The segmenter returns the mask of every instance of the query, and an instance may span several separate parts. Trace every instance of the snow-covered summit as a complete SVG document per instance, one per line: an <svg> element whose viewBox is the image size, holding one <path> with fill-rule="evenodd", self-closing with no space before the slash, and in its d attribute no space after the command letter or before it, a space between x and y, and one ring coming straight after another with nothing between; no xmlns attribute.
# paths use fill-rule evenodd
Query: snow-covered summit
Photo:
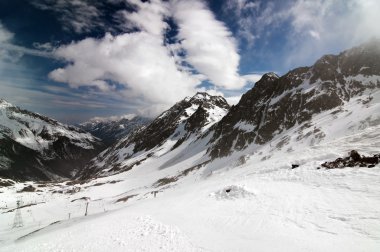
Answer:
<svg viewBox="0 0 380 252"><path fill-rule="evenodd" d="M262 77L261 79L270 80L274 80L280 78L276 73L272 72L267 72L269 73L265 73Z"/></svg>
<svg viewBox="0 0 380 252"><path fill-rule="evenodd" d="M160 156L172 151L180 146L184 146L186 142L192 141L198 137L218 121L227 113L229 106L226 100L220 96L213 96L206 93L199 92L189 99L187 98L180 101L159 116L148 125L123 139L102 153L86 167L83 177L90 177L96 174L107 174L124 171L134 166L132 160L141 160L145 160L150 157L155 156ZM135 159L136 155L139 157Z"/></svg>
<svg viewBox="0 0 380 252"><path fill-rule="evenodd" d="M10 103L9 104L6 100L0 98L0 108L10 107L14 106Z"/></svg>

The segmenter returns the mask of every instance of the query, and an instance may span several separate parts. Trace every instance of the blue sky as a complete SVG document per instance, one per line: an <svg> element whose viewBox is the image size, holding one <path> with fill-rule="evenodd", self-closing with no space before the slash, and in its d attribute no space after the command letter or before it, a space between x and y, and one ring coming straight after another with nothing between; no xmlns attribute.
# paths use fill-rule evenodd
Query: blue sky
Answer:
<svg viewBox="0 0 380 252"><path fill-rule="evenodd" d="M379 22L380 3L376 0L287 0L283 1L245 0L195 0L191 1L177 0L162 1L116 0L95 1L87 0L20 0L10 1L0 0L0 97L24 108L44 114L65 122L76 123L98 116L122 115L132 113L153 117L176 102L199 91L223 95L231 102L237 102L240 95L250 89L263 73L273 71L281 75L296 67L311 65L324 54L337 53L380 35Z"/></svg>

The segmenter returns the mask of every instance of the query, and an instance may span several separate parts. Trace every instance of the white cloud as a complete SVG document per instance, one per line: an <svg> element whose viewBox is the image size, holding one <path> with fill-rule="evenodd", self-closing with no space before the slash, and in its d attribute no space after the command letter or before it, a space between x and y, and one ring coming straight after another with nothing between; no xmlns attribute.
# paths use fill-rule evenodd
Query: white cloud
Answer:
<svg viewBox="0 0 380 252"><path fill-rule="evenodd" d="M96 87L100 91L107 93L117 93L122 95L128 100L139 99L143 102L136 112L144 115L153 116L187 96L194 94L203 80L209 80L215 84L215 88L240 88L244 86L246 80L238 75L239 57L235 43L230 33L223 23L219 22L201 1L173 1L169 3L165 1L155 0L143 3L137 0L127 0L136 7L136 11L130 13L124 10L125 25L129 28L138 28L139 31L117 35L106 34L102 39L89 38L66 45L61 46L53 51L54 55L66 62L66 66L56 69L49 74L50 78L56 81L67 83L73 88L84 86ZM165 19L172 16L178 22L179 30L178 37L181 41L177 44L165 45L165 32L169 29ZM194 73L193 68L182 65L183 61L189 63L200 73ZM115 86L115 82L123 86L123 90ZM181 56L177 53L186 50L185 56Z"/></svg>
<svg viewBox="0 0 380 252"><path fill-rule="evenodd" d="M55 52L56 55L70 62L66 67L57 69L50 73L50 77L56 81L69 83L70 87L89 86L95 86L101 89L110 91L114 88L105 81L112 80L124 85L127 89L123 91L126 97L134 98L139 97L151 103L170 105L189 94L195 92L195 88L199 81L185 72L178 71L174 59L168 54L168 50L162 45L161 39L146 32L141 32L132 33L115 36L108 34L103 38L98 40L90 38L58 48Z"/></svg>
<svg viewBox="0 0 380 252"><path fill-rule="evenodd" d="M246 81L251 83L255 83L261 79L262 75L263 74L256 74L255 73L251 74L243 75L242 78L246 80Z"/></svg>
<svg viewBox="0 0 380 252"><path fill-rule="evenodd" d="M235 89L243 87L245 83L237 73L240 59L235 41L231 33L222 22L218 21L210 10L200 1L191 1L180 0L173 1L171 6L173 15L179 26L179 32L178 36L181 41L181 46L187 51L186 60L200 72L209 78L215 85L229 89Z"/></svg>
<svg viewBox="0 0 380 252"><path fill-rule="evenodd" d="M98 117L94 117L88 120L91 122L105 122L118 121L123 119L127 119L130 120L136 117L136 114L127 114L118 116Z"/></svg>
<svg viewBox="0 0 380 252"><path fill-rule="evenodd" d="M131 13L127 11L123 11L121 12L123 16L126 21L128 21L123 24L129 28L137 28L146 32L153 35L162 36L164 31L168 27L167 23L162 18L169 15L168 10L168 4L159 0L153 0L149 2L142 2L139 0L128 0L129 3L133 4L137 7L137 11Z"/></svg>
<svg viewBox="0 0 380 252"><path fill-rule="evenodd" d="M316 39L319 40L320 40L320 36L319 32L313 31L315 30L310 30L309 32L310 36L311 36Z"/></svg>
<svg viewBox="0 0 380 252"><path fill-rule="evenodd" d="M269 59L272 49L265 46L270 45L275 36L281 36L285 41L283 44L284 52L280 52L284 62L280 67L279 58L272 57L278 62L273 62L276 67L285 68L291 68L303 65L310 65L323 54L330 53L335 53L359 44L373 37L380 37L380 29L377 27L380 22L380 16L378 13L380 9L380 1L376 0L296 0L278 1L275 5L273 1L253 1L256 4L251 8L243 8L248 3L252 3L252 1L243 0L228 0L224 6L225 14L231 15L238 27L238 36L246 42L254 47L260 39L259 48L253 48L262 53L266 51Z"/></svg>
<svg viewBox="0 0 380 252"><path fill-rule="evenodd" d="M237 96L227 97L226 100L228 103L228 104L232 106L232 105L236 105L240 100L241 99L241 95L239 96Z"/></svg>
<svg viewBox="0 0 380 252"><path fill-rule="evenodd" d="M380 22L380 15L377 14L380 9L380 2L376 0L339 0L335 1L317 0L298 0L293 2L293 6L289 10L289 18L290 16L293 31L290 35L288 45L289 49L289 56L286 63L289 65L310 64L322 55L328 53L334 53L357 45L375 36L380 36L380 29L377 27Z"/></svg>

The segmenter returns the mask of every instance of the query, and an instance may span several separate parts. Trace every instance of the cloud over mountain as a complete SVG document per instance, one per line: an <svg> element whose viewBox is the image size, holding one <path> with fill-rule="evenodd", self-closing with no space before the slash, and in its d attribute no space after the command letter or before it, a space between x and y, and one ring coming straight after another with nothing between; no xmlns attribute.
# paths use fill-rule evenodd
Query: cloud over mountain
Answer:
<svg viewBox="0 0 380 252"><path fill-rule="evenodd" d="M197 91L203 80L209 80L217 87L231 89L237 89L244 86L246 80L239 76L238 69L240 57L234 40L229 30L222 22L218 21L205 4L201 1L176 1L166 2L158 0L144 2L129 0L128 2L136 8L134 12L123 11L119 13L124 17L125 27L136 30L116 35L108 33L103 38L87 38L67 45L63 45L55 50L54 55L68 63L63 67L53 70L48 76L55 81L67 83L74 88L85 86L95 87L104 92L115 92L122 93L124 97L133 99L140 98L156 109L161 110L176 101ZM167 19L173 19L178 27L178 33L175 37L175 42L169 44L165 42L167 38L166 33L170 28Z"/></svg>

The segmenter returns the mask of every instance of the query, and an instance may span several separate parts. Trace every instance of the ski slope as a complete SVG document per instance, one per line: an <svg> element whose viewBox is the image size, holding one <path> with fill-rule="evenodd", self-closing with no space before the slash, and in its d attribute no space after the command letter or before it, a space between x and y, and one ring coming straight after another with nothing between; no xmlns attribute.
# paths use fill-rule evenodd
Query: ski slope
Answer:
<svg viewBox="0 0 380 252"><path fill-rule="evenodd" d="M6 213L3 208L0 218L0 251L128 251L380 251L380 167L369 168L317 169L323 161L331 159L351 149L355 149L364 154L373 151L380 146L380 126L372 126L358 133L285 154L279 152L268 159L262 161L262 155L252 155L244 165L230 164L216 170L219 162L214 162L173 182L158 186L153 185L157 179L179 171L179 167L189 165L192 160L186 160L164 170L152 169L147 173L143 166L152 167L149 163L125 173L99 179L80 185L51 184L41 188L39 193L15 193L24 186L20 184L1 189L0 199L11 209L17 196L22 195L25 203L46 202L21 209L25 226L18 229L11 229L14 212ZM72 201L86 196L91 198L88 216L84 216L85 200ZM63 194L51 192L70 190L80 188L80 192ZM290 169L292 163L300 163L300 168ZM154 198L153 191L159 191ZM115 202L123 198L128 200Z"/></svg>

